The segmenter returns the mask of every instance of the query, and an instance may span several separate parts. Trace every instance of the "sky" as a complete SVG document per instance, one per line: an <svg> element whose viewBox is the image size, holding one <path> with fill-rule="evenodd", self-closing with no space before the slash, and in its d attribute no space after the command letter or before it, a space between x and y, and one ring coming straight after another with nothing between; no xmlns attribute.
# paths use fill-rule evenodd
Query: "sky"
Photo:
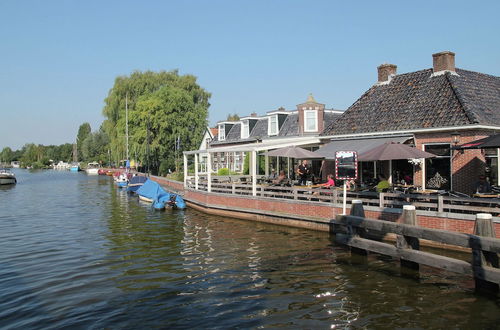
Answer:
<svg viewBox="0 0 500 330"><path fill-rule="evenodd" d="M198 83L210 93L209 124L213 125L233 113L244 116L254 112L260 115L283 106L290 111L306 100L309 93L328 108L346 109L377 81L377 66L383 63L397 64L399 74L432 67L432 53L448 50L456 52L456 67L500 76L500 44L497 39L500 29L500 1L378 1L210 0L186 1L68 0L35 1L23 0L0 0L0 150L8 146L15 150L27 143L54 145L73 142L81 123L89 122L93 130L97 130L104 119L102 112L104 101L117 76L128 75L136 70L179 70L180 74L192 74L198 77Z"/></svg>

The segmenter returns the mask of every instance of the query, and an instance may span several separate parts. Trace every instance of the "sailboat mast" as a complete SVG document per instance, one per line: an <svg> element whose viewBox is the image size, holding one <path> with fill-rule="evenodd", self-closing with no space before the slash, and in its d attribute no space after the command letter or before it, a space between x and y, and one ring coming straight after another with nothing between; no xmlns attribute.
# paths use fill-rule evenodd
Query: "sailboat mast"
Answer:
<svg viewBox="0 0 500 330"><path fill-rule="evenodd" d="M128 126L128 91L126 94L126 160L129 160L129 143Z"/></svg>

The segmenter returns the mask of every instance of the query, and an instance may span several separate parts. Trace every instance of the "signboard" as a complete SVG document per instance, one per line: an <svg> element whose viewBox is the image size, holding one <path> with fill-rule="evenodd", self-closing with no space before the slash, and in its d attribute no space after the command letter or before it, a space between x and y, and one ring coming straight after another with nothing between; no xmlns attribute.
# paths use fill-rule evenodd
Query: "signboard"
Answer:
<svg viewBox="0 0 500 330"><path fill-rule="evenodd" d="M337 180L348 180L352 179L356 180L358 175L357 157L357 153L354 151L337 151L335 157L335 175Z"/></svg>

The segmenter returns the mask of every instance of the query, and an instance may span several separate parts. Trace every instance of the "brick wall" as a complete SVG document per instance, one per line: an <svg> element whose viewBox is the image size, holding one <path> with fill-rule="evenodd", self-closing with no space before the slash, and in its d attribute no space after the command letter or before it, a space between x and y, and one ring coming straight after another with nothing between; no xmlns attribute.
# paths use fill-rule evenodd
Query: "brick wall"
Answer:
<svg viewBox="0 0 500 330"><path fill-rule="evenodd" d="M213 210L218 210L216 214L255 221L266 222L309 229L327 231L329 221L342 212L342 208L328 204L308 201L279 200L267 198L211 193L201 191L185 190L184 197L186 201L196 204L198 209L209 213ZM441 216L427 215L417 211L417 220L419 225L423 227L473 234L474 219L458 219ZM377 219L396 222L403 214L394 209L388 211L365 208L366 218ZM153 177L156 181L167 187L182 191L183 183L158 177ZM500 239L500 222L494 222L496 237Z"/></svg>
<svg viewBox="0 0 500 330"><path fill-rule="evenodd" d="M485 164L485 158L483 153L479 150L471 149L473 150L456 151L452 151L452 163L451 167L452 177L452 190L469 194L473 194L473 187L480 174L484 174ZM449 143L453 146L452 140L450 131L445 133L435 133L415 134L416 146L418 149L423 150L423 144L440 143ZM488 136L487 131L477 130L472 130L468 131L460 131L460 140L459 144L463 144ZM418 166L415 173L415 185L423 185L422 166Z"/></svg>

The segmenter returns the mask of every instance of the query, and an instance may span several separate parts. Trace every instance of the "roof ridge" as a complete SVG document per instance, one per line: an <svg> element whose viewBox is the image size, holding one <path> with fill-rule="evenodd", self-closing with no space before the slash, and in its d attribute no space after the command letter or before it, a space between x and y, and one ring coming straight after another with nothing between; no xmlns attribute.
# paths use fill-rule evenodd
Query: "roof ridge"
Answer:
<svg viewBox="0 0 500 330"><path fill-rule="evenodd" d="M474 112L469 110L459 91L457 86L453 83L452 79L450 79L451 75L448 71L445 75L454 95L457 99L467 119L469 120L470 124L475 123L479 123L479 121L477 117L474 113Z"/></svg>
<svg viewBox="0 0 500 330"><path fill-rule="evenodd" d="M469 70L460 68L456 68L456 70L463 71L469 73L477 74L480 75L490 77L497 79L500 79L500 76L497 76L484 73L480 72L474 71Z"/></svg>

